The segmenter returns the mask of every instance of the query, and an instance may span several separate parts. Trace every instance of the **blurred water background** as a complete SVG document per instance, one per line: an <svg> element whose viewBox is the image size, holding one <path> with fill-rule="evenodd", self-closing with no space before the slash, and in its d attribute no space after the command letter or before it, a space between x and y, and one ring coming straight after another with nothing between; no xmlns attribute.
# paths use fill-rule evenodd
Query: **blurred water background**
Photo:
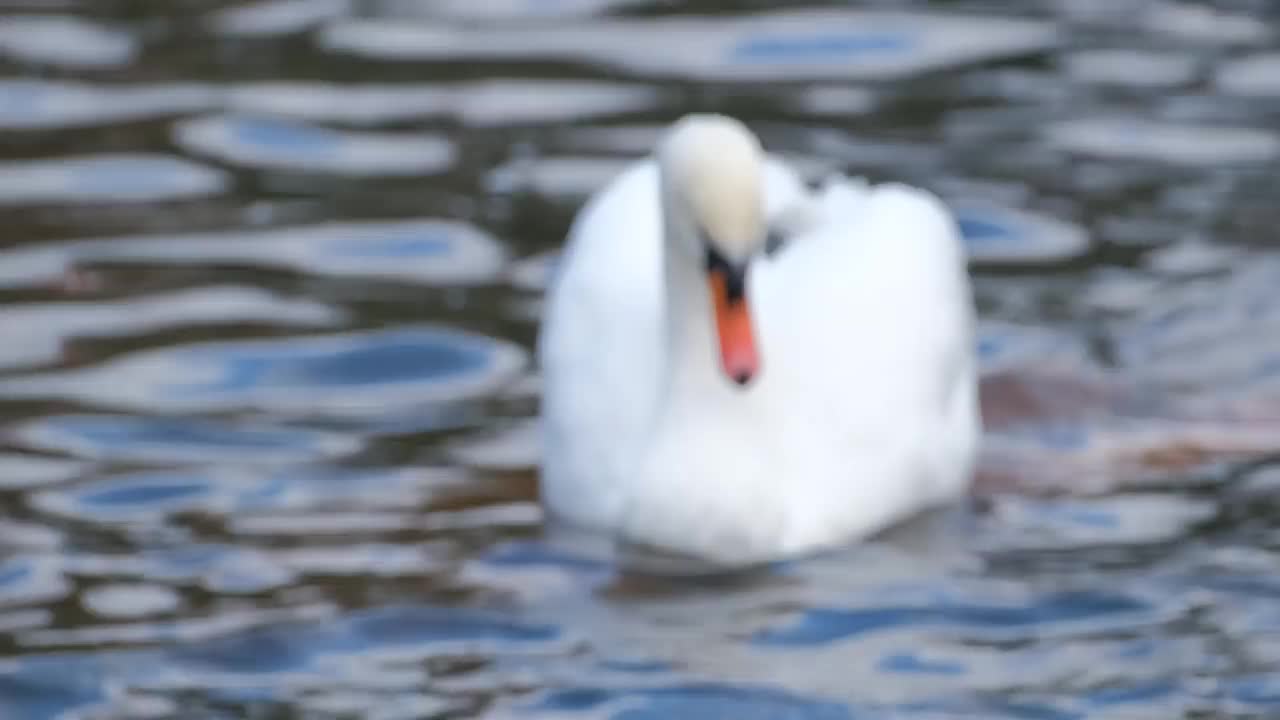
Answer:
<svg viewBox="0 0 1280 720"><path fill-rule="evenodd" d="M1280 716L1280 464L1280 267L1276 173L1280 149L1280 7L1263 0L881 0L859 3L637 0L0 0L0 719L303 718L1259 718ZM974 259L989 434L975 511L932 528L744 578L667 583L636 578L543 541L532 462L538 380L530 359L542 290L571 215L587 193L648 148L662 125L692 109L736 113L814 179L833 169L932 188L955 206Z"/></svg>

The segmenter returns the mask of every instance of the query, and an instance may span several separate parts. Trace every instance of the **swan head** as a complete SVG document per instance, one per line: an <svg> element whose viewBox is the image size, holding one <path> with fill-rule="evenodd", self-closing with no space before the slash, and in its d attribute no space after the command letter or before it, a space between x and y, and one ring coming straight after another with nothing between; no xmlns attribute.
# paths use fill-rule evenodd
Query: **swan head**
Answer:
<svg viewBox="0 0 1280 720"><path fill-rule="evenodd" d="M667 251L684 254L689 263L697 263L704 270L715 316L722 369L730 380L743 387L758 374L760 366L748 297L747 279L750 262L766 248L768 230L765 219L763 188L763 151L756 136L737 120L722 115L689 115L677 122L662 141L658 154L667 231Z"/></svg>

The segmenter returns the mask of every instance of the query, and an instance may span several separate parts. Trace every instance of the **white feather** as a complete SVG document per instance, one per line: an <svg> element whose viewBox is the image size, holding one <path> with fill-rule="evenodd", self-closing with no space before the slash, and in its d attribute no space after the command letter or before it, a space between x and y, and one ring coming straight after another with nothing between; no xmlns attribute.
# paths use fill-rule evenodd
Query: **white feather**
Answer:
<svg viewBox="0 0 1280 720"><path fill-rule="evenodd" d="M664 267L693 262L668 252L675 239L664 236L661 169L650 159L636 164L596 194L576 217L546 308L538 352L544 376L542 489L550 512L575 525L615 534L627 540L727 563L766 561L842 544L867 536L920 511L960 497L967 489L980 430L976 388L972 300L961 241L950 213L934 196L918 189L835 178L811 196L783 163L769 157L762 164L765 217L798 234L778 254L754 259L748 286L763 369L751 386L740 389L718 373L713 322ZM685 338L691 348L674 348L666 309L669 303L689 305L670 309L706 338Z"/></svg>

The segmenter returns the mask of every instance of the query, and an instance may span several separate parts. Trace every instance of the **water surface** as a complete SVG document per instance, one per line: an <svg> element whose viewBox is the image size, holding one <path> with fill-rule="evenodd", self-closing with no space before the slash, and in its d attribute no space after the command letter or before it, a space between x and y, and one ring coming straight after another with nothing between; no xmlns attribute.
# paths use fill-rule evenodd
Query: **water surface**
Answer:
<svg viewBox="0 0 1280 720"><path fill-rule="evenodd" d="M1280 36L1265 3L896 1L865 4L656 3L645 0L286 0L161 3L0 1L0 561L0 718L59 718L1084 718L1273 717L1280 707L1280 344L1280 257L1270 248L1279 217L1273 179L1280 152ZM923 185L952 203L970 250L979 305L987 441L974 504L857 547L743 576L659 578L625 573L572 538L545 535L533 471L538 379L531 357L541 296L572 213L591 190L649 148L663 124L692 109L734 112L812 179L834 170Z"/></svg>

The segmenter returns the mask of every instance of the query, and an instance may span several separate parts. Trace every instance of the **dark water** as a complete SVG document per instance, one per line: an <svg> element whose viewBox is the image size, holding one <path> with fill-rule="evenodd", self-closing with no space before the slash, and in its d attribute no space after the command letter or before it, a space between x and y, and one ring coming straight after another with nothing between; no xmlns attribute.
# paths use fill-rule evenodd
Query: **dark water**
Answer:
<svg viewBox="0 0 1280 720"><path fill-rule="evenodd" d="M225 1L0 0L0 718L51 718L1141 718L1280 717L1280 466L1267 461L1280 446L1280 256L1271 251L1280 217L1275 179L1280 151L1280 17L1269 2L1176 3L1141 0L881 1L760 15L765 3L681 3L632 0L332 0ZM529 428L539 389L530 358L541 288L572 212L588 191L649 146L660 125L691 109L732 111L815 177L832 168L927 186L954 203L972 250L981 312L988 444L974 512L753 577L662 582L632 577L542 539Z"/></svg>

